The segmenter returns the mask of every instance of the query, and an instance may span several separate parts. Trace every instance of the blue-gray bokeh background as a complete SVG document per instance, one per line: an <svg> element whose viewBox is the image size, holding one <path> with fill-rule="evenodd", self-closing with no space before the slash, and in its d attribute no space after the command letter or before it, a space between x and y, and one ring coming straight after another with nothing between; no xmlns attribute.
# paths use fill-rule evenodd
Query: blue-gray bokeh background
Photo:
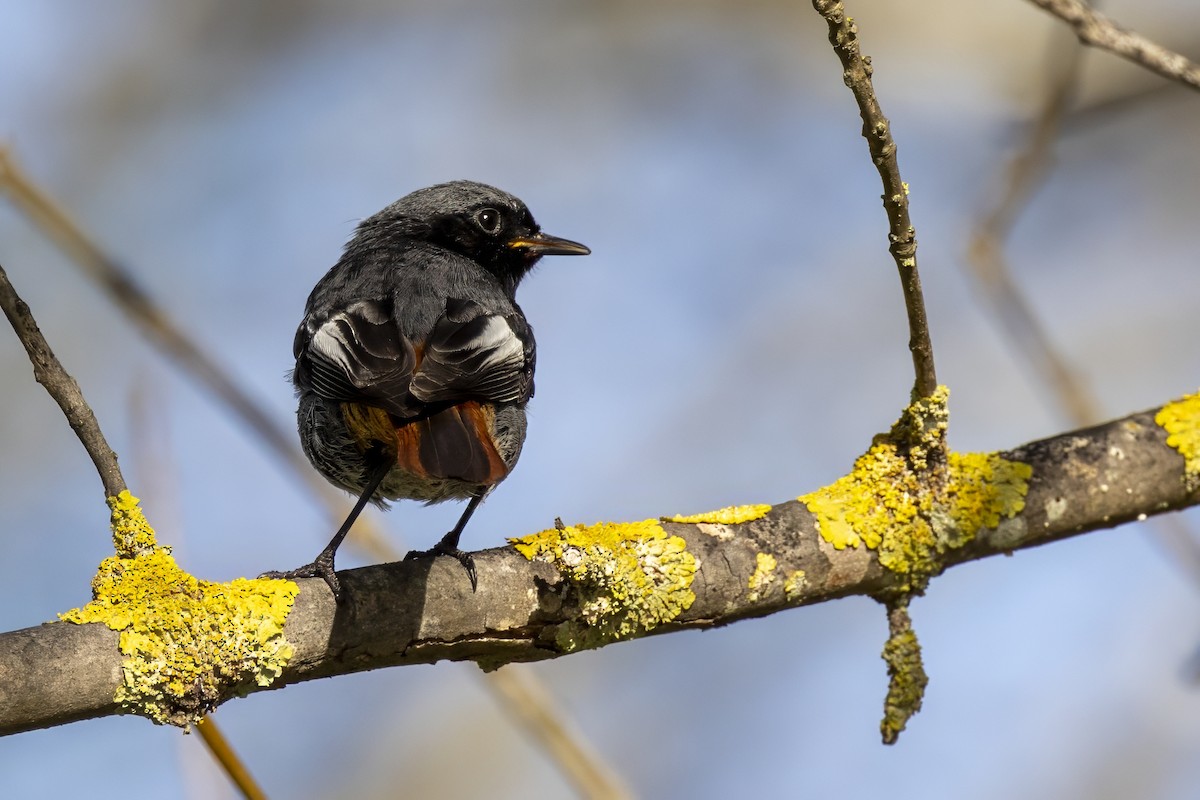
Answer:
<svg viewBox="0 0 1200 800"><path fill-rule="evenodd" d="M290 424L289 347L306 295L360 219L419 185L465 176L494 183L524 197L547 230L591 245L590 259L548 260L522 288L521 300L539 335L538 395L522 466L482 509L464 539L473 550L564 520L630 519L791 497L831 480L897 415L911 382L902 304L886 246L878 183L821 22L804 2L332 2L23 2L6 3L0 41L0 134L23 165L284 423ZM706 633L658 637L534 666L580 729L641 797L1192 797L1200 779L1200 695L1183 670L1200 641L1196 585L1146 526L1131 526L952 570L912 607L932 680L923 710L894 748L879 745L885 615L868 599L847 599ZM971 4L861 1L853 5L909 182L940 377L953 388L952 443L959 449L999 449L1062 430L1064 423L978 299L962 265L969 228L994 197L1017 127L1042 98L1048 45L1071 46L1051 20L1018 0ZM1018 276L1049 328L1114 415L1155 405L1196 387L1200 356L1195 246L1200 98L1171 88L1121 109L1076 118L1063 138L1055 171L1018 226L1010 249ZM135 335L125 320L10 206L0 203L0 260L89 398L150 515L192 573L219 580L308 560L330 533L320 507L220 408ZM269 792L276 797L561 797L571 791L551 763L509 722L469 665L440 664L314 682L224 705L216 717ZM0 331L0 630L29 627L87 599L88 580L110 547L98 481L58 410L33 381L23 350ZM134 719L110 717L0 741L0 796L229 797L197 739ZM1110 12L1181 48L1200 23L1194 2L1108 3ZM380 520L398 547L431 544L459 510L402 505ZM1102 54L1088 60L1084 104L1156 86L1156 79Z"/></svg>

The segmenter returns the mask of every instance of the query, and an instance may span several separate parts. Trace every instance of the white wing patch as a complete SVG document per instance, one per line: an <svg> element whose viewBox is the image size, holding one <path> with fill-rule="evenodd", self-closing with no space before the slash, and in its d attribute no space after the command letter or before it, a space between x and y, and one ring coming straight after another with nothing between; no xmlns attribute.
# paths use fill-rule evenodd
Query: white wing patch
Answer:
<svg viewBox="0 0 1200 800"><path fill-rule="evenodd" d="M349 354L350 338L353 334L353 327L349 325L345 312L339 312L326 321L314 332L310 341L310 348L329 362L336 365L344 372L349 374L352 368Z"/></svg>
<svg viewBox="0 0 1200 800"><path fill-rule="evenodd" d="M484 328L474 340L470 346L486 353L486 356L479 365L480 371L521 369L524 359L524 346L505 319L497 316L489 316Z"/></svg>
<svg viewBox="0 0 1200 800"><path fill-rule="evenodd" d="M412 395L424 402L442 401L463 397L469 397L501 402L516 402L528 399L529 376L526 367L526 347L505 317L489 313L460 323L444 320L435 331L410 387Z"/></svg>

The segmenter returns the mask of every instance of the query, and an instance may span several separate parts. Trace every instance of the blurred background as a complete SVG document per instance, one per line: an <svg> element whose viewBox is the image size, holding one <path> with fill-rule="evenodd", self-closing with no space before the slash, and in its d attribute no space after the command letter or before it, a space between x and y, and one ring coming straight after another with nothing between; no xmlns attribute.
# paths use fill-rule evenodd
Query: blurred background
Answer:
<svg viewBox="0 0 1200 800"><path fill-rule="evenodd" d="M293 426L289 349L307 295L361 219L421 185L469 176L521 196L547 231L588 243L591 258L546 261L522 287L520 300L539 337L538 393L521 467L479 511L463 541L472 550L564 521L630 520L746 502L780 502L835 479L899 413L912 381L903 308L862 126L819 17L803 2L378 2L193 0L189 3L6 2L0 34L0 140L33 177L285 426ZM1148 522L953 569L911 607L931 680L924 708L893 748L879 744L886 618L876 603L857 597L707 632L655 637L531 666L578 729L635 794L649 798L749 796L1191 798L1200 782L1200 690L1187 667L1200 645L1199 584ZM1195 254L1200 97L1106 55L1090 54L1050 172L1008 241L1014 273L1049 333L1113 417L1195 390L1200 372L1200 277ZM939 375L952 389L951 445L963 451L1006 448L1071 427L1036 374L1006 337L965 264L968 237L1000 192L1002 173L1047 91L1049 53L1075 46L1059 24L1021 0L907 3L861 0L852 4L910 192ZM189 572L218 581L310 560L332 532L322 507L239 422L159 354L11 203L0 201L0 260L90 401L151 519ZM266 790L274 797L570 797L572 787L489 694L472 664L437 664L316 681L226 704L215 716ZM0 630L33 626L89 599L88 581L111 548L99 480L6 325L0 340ZM105 718L0 740L0 796L233 797L198 738L131 718ZM1183 53L1200 54L1200 6L1186 0L1123 1L1105 10ZM430 546L461 510L404 504L376 519L397 549ZM339 566L365 561L346 547Z"/></svg>

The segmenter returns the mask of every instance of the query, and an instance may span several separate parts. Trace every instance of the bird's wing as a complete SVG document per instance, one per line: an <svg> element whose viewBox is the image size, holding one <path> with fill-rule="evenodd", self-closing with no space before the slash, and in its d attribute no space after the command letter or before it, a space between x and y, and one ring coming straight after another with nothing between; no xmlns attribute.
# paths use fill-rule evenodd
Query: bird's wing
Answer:
<svg viewBox="0 0 1200 800"><path fill-rule="evenodd" d="M342 402L361 402L382 407L404 416L412 416L415 411L406 400L410 383L417 364L416 350L412 342L402 334L393 316L391 300L360 300L346 306L315 325L303 326L298 330L294 349L297 360L296 383L327 399Z"/></svg>
<svg viewBox="0 0 1200 800"><path fill-rule="evenodd" d="M403 418L423 417L441 407L470 400L523 404L532 395L535 352L531 330L520 314L491 314L474 301L451 299L425 342L413 342L402 334L394 318L390 300L360 300L338 310L319 323L301 327L295 341L297 384L335 402L359 402L382 408Z"/></svg>
<svg viewBox="0 0 1200 800"><path fill-rule="evenodd" d="M519 313L505 314L491 313L472 300L449 299L445 313L437 322L425 344L418 368L409 387L412 396L423 403L454 403L472 399L504 403L525 403L532 395L535 352L532 334L528 324Z"/></svg>

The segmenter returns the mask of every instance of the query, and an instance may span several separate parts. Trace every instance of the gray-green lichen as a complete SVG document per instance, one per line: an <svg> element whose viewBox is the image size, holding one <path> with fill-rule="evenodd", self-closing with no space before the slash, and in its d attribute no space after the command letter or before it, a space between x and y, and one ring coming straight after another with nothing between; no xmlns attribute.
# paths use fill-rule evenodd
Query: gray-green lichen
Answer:
<svg viewBox="0 0 1200 800"><path fill-rule="evenodd" d="M561 526L510 541L517 551L529 559L552 562L578 593L579 617L558 626L555 643L565 652L596 647L618 640L640 635L679 616L696 599L690 588L699 564L681 537L668 535L657 520L628 523L599 523L588 526Z"/></svg>

